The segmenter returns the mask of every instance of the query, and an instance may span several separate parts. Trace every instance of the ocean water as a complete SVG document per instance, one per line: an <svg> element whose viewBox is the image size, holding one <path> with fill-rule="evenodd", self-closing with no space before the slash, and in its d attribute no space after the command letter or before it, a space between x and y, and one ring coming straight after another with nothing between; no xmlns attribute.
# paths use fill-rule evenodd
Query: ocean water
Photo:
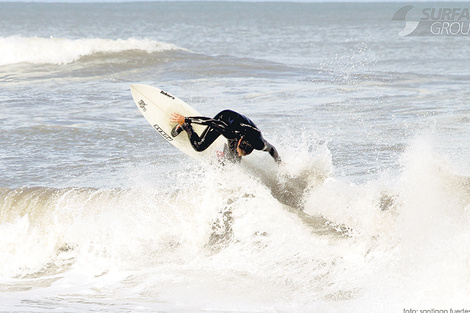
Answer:
<svg viewBox="0 0 470 313"><path fill-rule="evenodd" d="M395 12L408 3L348 3L139 2L82 4L0 3L0 312L392 312L470 309L470 143L470 66L468 37L440 36L398 37L405 23L391 20ZM190 160L159 136L138 112L128 88L133 82L153 85L174 94L210 117L226 107L247 115L260 127L266 139L276 146L285 163L270 179L234 166L219 168Z"/></svg>

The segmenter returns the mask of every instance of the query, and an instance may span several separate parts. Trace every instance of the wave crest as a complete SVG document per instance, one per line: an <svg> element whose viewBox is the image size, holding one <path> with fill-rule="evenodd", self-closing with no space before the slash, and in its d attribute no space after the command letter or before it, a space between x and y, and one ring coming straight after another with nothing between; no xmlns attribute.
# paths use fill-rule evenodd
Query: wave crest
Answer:
<svg viewBox="0 0 470 313"><path fill-rule="evenodd" d="M76 39L54 38L28 37L0 37L0 54L2 57L0 60L0 66L21 63L44 64L55 64L59 65L72 63L83 57L101 53L107 54L135 50L142 51L148 53L153 53L174 50L185 50L175 45L148 39L137 39L133 38L125 39L103 39L99 38L91 39Z"/></svg>

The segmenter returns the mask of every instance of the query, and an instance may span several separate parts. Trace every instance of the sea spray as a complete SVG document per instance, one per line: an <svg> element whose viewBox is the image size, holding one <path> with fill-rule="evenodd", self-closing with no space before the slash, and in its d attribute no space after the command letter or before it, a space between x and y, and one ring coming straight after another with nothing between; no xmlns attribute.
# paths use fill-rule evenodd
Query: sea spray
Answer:
<svg viewBox="0 0 470 313"><path fill-rule="evenodd" d="M432 295L433 303L440 306L465 305L468 292L467 282L470 276L468 270L468 251L464 248L470 244L467 213L470 200L468 177L461 176L442 154L437 153L429 140L419 137L411 143L401 158L402 169L400 174L394 175L384 172L381 177L363 184L353 184L338 178L328 180L308 196L304 210L310 214L321 214L330 220L347 225L351 228L352 241L364 248L363 263L369 270L366 284L361 288L365 298L356 298L358 306L368 304L371 299L376 299L374 308L379 310L385 307L399 309L399 303L421 304Z"/></svg>

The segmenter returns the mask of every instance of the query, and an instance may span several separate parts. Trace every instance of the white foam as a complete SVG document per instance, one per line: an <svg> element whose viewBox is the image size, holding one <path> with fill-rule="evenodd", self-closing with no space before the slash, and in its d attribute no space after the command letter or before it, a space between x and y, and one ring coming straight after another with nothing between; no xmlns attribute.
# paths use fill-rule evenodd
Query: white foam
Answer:
<svg viewBox="0 0 470 313"><path fill-rule="evenodd" d="M184 50L175 45L148 39L137 39L133 38L125 39L103 39L99 38L91 39L42 38L40 37L13 37L0 37L0 66L5 65L21 63L44 64L66 64L74 62L85 56L93 55L99 53L116 53L133 50L139 50L144 52L151 53L173 50Z"/></svg>
<svg viewBox="0 0 470 313"><path fill-rule="evenodd" d="M430 141L425 138L418 138L411 143L401 158L401 172L393 174L385 173L379 178L363 184L354 184L338 178L331 178L310 193L305 205L308 214L320 214L332 221L346 225L352 229L353 236L351 240L363 254L357 261L350 262L348 266L357 266L356 270L362 274L361 291L363 295L351 301L350 312L356 312L367 306L372 311L392 312L401 311L405 308L424 309L430 308L441 309L468 305L468 283L470 275L468 268L469 253L466 247L470 244L467 212L469 205L469 178L458 175L445 156L436 153ZM346 258L350 253L343 252Z"/></svg>
<svg viewBox="0 0 470 313"><path fill-rule="evenodd" d="M4 244L0 255L10 265L0 266L0 278L25 277L14 283L29 285L30 274L49 279L46 268L57 280L52 283L42 282L43 298L68 295L88 299L94 295L119 301L120 294L139 303L156 302L182 305L191 308L219 310L305 312L327 307L332 311L365 312L402 312L404 308L425 309L429 306L436 308L465 305L469 289L469 254L466 248L470 244L468 226L469 194L468 179L454 175L452 167L425 142L419 140L410 146L401 158L402 170L398 173L385 173L379 178L363 184L354 184L332 177L319 179L331 174L330 152L323 145L317 148L314 156L301 153L286 159L286 179L295 179L308 173L305 212L314 215L321 214L331 221L352 228L351 237L333 238L329 235L318 235L295 214L285 208L275 197L272 190L255 178L235 168L215 169L187 165L175 174L175 183L171 191L140 187L127 190L96 190L90 189L42 190L15 198L15 209L23 209L24 216L6 206L3 211L12 215L0 230ZM211 242L215 224L219 226L221 236ZM57 273L51 264L64 268L64 273ZM73 263L70 269L64 265L69 258ZM229 215L226 226L222 220ZM21 293L21 297L31 297L26 293ZM47 201L31 201L43 198Z"/></svg>

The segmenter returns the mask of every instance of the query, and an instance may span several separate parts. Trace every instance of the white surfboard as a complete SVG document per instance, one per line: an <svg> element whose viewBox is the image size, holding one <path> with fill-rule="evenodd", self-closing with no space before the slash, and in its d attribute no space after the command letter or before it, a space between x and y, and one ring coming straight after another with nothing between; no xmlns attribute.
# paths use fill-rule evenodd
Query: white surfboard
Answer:
<svg viewBox="0 0 470 313"><path fill-rule="evenodd" d="M172 113L178 113L184 116L202 116L199 112L178 98L160 89L151 86L138 84L133 84L131 87L131 92L134 100L141 113L159 134L174 146L192 158L199 160L214 160L216 156L216 151L223 151L223 146L226 141L221 135L207 150L200 152L195 151L191 145L185 132L176 137L171 137L171 130L177 124L170 122L170 117ZM194 124L193 129L200 135L207 126Z"/></svg>
<svg viewBox="0 0 470 313"><path fill-rule="evenodd" d="M217 162L217 151L223 152L227 139L221 136L209 147L205 150L201 152L194 150L185 132L180 133L177 137L171 137L171 130L177 124L170 122L171 113L178 113L184 116L203 116L199 112L183 101L167 92L151 86L139 84L131 84L131 90L134 101L142 114L158 133L170 143L184 153L197 160L212 163ZM240 165L262 179L265 183L269 184L277 180L277 174L278 166L269 154L263 151L255 151L249 155L242 158ZM200 135L207 126L192 124L194 130Z"/></svg>

